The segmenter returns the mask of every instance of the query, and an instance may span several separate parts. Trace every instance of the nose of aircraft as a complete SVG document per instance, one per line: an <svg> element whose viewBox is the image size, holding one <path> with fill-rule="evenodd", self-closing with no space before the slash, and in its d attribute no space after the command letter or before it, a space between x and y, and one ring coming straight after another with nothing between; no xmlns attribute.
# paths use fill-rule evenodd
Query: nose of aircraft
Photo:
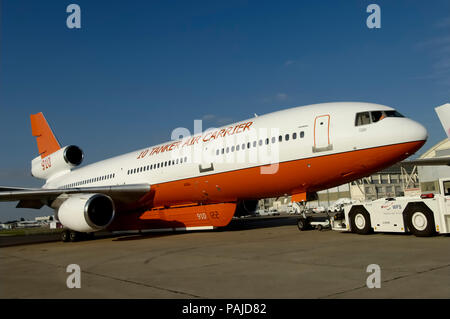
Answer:
<svg viewBox="0 0 450 319"><path fill-rule="evenodd" d="M410 119L411 123L409 126L410 126L408 129L408 133L406 134L410 135L411 142L412 141L426 141L428 137L428 133L426 128L421 124L415 121L411 120Z"/></svg>
<svg viewBox="0 0 450 319"><path fill-rule="evenodd" d="M428 133L425 127L421 124L413 120L405 118L403 125L399 125L397 129L403 137L403 141L406 142L407 148L404 154L407 157L413 154L419 150L425 143L428 137Z"/></svg>

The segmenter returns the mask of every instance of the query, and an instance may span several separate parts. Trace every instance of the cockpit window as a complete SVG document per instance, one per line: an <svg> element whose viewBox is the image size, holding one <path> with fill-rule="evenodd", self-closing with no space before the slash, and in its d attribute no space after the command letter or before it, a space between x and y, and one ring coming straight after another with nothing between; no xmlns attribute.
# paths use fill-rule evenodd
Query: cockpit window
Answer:
<svg viewBox="0 0 450 319"><path fill-rule="evenodd" d="M355 126L359 126L369 124L371 123L370 117L370 113L368 112L360 112L362 113L357 113L356 116L355 122Z"/></svg>
<svg viewBox="0 0 450 319"><path fill-rule="evenodd" d="M373 123L377 122L385 117L385 116L382 111L372 111L371 113L372 121Z"/></svg>
<svg viewBox="0 0 450 319"><path fill-rule="evenodd" d="M383 119L387 117L404 117L403 115L398 112L394 110L391 110L387 111L377 111L365 112L357 113L356 116L355 122L355 126L358 126L365 125L378 122Z"/></svg>
<svg viewBox="0 0 450 319"><path fill-rule="evenodd" d="M386 117L404 117L403 115L398 112L394 110L390 110L392 111L384 111L384 112L386 115Z"/></svg>

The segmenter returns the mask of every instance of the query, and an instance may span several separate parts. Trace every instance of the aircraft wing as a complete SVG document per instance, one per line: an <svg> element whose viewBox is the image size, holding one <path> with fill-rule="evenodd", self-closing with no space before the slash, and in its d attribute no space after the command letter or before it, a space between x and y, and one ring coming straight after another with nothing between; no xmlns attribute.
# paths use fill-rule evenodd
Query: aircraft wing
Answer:
<svg viewBox="0 0 450 319"><path fill-rule="evenodd" d="M49 205L61 195L65 195L85 193L98 193L107 195L111 197L115 203L124 204L138 200L150 191L150 184L133 184L129 185L121 185L92 187L85 187L65 189L22 188L8 187L0 187L0 201L19 201L17 207L22 208L40 208L45 205Z"/></svg>
<svg viewBox="0 0 450 319"><path fill-rule="evenodd" d="M12 187L0 186L0 193L2 192L15 191L30 190L34 190L34 188L24 188Z"/></svg>
<svg viewBox="0 0 450 319"><path fill-rule="evenodd" d="M407 161L404 161L400 163L401 165L422 166L441 166L445 165L450 166L450 157L440 157L436 158L433 158L419 159Z"/></svg>

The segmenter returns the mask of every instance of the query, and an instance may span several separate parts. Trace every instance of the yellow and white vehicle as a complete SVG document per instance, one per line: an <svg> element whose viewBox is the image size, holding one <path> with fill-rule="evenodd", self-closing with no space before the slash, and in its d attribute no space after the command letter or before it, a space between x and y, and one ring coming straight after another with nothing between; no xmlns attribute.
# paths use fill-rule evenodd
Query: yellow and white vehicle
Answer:
<svg viewBox="0 0 450 319"><path fill-rule="evenodd" d="M415 197L401 197L380 199L365 203L358 203L345 206L343 212L337 214L331 218L332 230L349 231L361 234L367 234L373 232L408 232L418 236L432 236L438 234L446 234L450 233L450 178L443 178L439 180L440 192L437 194L425 194Z"/></svg>

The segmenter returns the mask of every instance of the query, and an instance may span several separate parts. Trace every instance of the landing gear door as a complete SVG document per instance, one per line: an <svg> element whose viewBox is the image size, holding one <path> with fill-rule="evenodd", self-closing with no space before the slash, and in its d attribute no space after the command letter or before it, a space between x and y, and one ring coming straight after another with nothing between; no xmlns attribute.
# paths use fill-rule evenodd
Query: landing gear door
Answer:
<svg viewBox="0 0 450 319"><path fill-rule="evenodd" d="M332 144L330 138L330 115L322 115L315 118L314 127L314 144L312 148L313 152L319 152L331 150L333 149Z"/></svg>

